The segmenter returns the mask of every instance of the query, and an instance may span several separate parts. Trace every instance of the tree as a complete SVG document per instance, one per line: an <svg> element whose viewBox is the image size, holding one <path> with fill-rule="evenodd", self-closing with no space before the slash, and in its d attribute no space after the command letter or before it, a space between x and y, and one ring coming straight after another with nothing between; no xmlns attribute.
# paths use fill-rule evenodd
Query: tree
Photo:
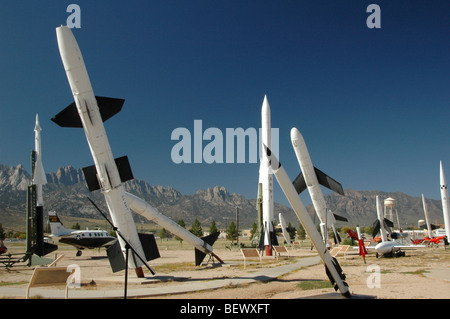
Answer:
<svg viewBox="0 0 450 319"><path fill-rule="evenodd" d="M291 241L295 240L296 231L294 227L292 225L290 221L288 225L288 230L289 236Z"/></svg>
<svg viewBox="0 0 450 319"><path fill-rule="evenodd" d="M178 225L182 227L182 228L186 228L185 223L183 219L181 219L178 221ZM179 241L180 241L180 246L182 246L183 239L177 236L175 236L175 239Z"/></svg>
<svg viewBox="0 0 450 319"><path fill-rule="evenodd" d="M257 231L257 224L255 221L252 226L252 228L250 232L250 238L253 239Z"/></svg>
<svg viewBox="0 0 450 319"><path fill-rule="evenodd" d="M5 239L5 235L6 235L2 225L0 222L0 240L4 240Z"/></svg>
<svg viewBox="0 0 450 319"><path fill-rule="evenodd" d="M233 220L229 226L228 225L227 234L227 239L229 239L233 242L235 239L236 241L237 233L237 229L235 224Z"/></svg>
<svg viewBox="0 0 450 319"><path fill-rule="evenodd" d="M215 220L212 220L212 221L209 231L210 234L216 233L218 230L218 228L217 228Z"/></svg>
<svg viewBox="0 0 450 319"><path fill-rule="evenodd" d="M158 233L158 235L161 239L166 238L167 238L169 234L165 228L162 228Z"/></svg>
<svg viewBox="0 0 450 319"><path fill-rule="evenodd" d="M300 240L304 240L306 237L306 231L304 229L302 224L300 222L299 228L297 230L297 235Z"/></svg>
<svg viewBox="0 0 450 319"><path fill-rule="evenodd" d="M76 230L80 230L81 228L81 227L78 222L72 226L72 229Z"/></svg>
<svg viewBox="0 0 450 319"><path fill-rule="evenodd" d="M198 237L202 237L203 235L203 231L200 223L196 218L195 220L190 230L189 230L190 232Z"/></svg>

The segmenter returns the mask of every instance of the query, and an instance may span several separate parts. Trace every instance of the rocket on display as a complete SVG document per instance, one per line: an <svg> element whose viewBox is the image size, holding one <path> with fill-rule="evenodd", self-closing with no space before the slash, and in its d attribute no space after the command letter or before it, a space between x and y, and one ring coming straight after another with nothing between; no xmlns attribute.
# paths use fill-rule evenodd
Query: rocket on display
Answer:
<svg viewBox="0 0 450 319"><path fill-rule="evenodd" d="M332 257L324 243L320 234L317 230L312 219L307 212L306 209L297 192L284 169L284 168L269 148L265 147L266 156L270 166L282 190L308 235L325 265L326 273L328 277L333 285L335 290L339 289L342 295L349 298L351 296L348 285L345 280L346 277L336 258Z"/></svg>
<svg viewBox="0 0 450 319"><path fill-rule="evenodd" d="M259 182L262 186L262 226L260 238L259 248L265 252L266 256L272 256L272 246L279 244L273 227L274 213L273 188L273 173L271 172L270 165L266 157L267 156L262 156L260 163L259 176ZM267 97L265 95L261 111L262 124L261 128L262 132L261 136L262 144L268 146L266 147L271 148L271 121L270 106Z"/></svg>
<svg viewBox="0 0 450 319"><path fill-rule="evenodd" d="M442 161L440 161L440 187L442 204L444 221L445 229L447 238L447 242L449 242L450 240L450 222L449 201L447 184L446 180L442 163Z"/></svg>
<svg viewBox="0 0 450 319"><path fill-rule="evenodd" d="M36 113L35 128L34 126L35 138L35 148L32 152L32 170L31 185L28 186L27 191L27 250L26 255L30 265L45 263L45 259L40 259L35 256L41 257L57 249L57 246L46 242L44 242L44 210L43 185L47 184L47 181L42 161L41 138L41 132L42 130L39 121L39 117Z"/></svg>
<svg viewBox="0 0 450 319"><path fill-rule="evenodd" d="M91 167L82 169L90 191L101 189L106 201L113 223L130 243L141 258L145 256L130 209L125 197L124 182L133 178L127 157L123 157L116 161L113 156L103 123L105 121L121 110L124 100L120 99L97 97L94 94L82 55L76 40L70 28L66 26L61 26L56 29L59 50L75 102L51 119L61 127L83 127L95 165ZM143 276L141 267L143 263L138 259L130 257L128 266L135 269L139 277ZM123 239L119 238L120 246L124 254L126 249Z"/></svg>
<svg viewBox="0 0 450 319"><path fill-rule="evenodd" d="M36 115L36 119L34 131L35 133L35 164L32 179L32 184L36 185L37 191L36 189L37 195L37 206L43 206L44 204L42 187L47 183L45 172L43 167L41 151L41 132L42 130L40 126L38 113Z"/></svg>
<svg viewBox="0 0 450 319"><path fill-rule="evenodd" d="M326 202L319 184L320 184L328 188L341 195L345 196L343 189L341 184L313 166L306 144L301 134L298 129L294 127L291 130L291 141L299 164L301 169L301 173L296 178L293 183L298 195L307 188L309 192L313 205L320 221L320 227L323 239L326 244L328 242L327 235L327 231L328 227L332 226L337 242L338 238L334 226L336 219L342 221L347 221L347 219L338 215L332 213L327 210Z"/></svg>
<svg viewBox="0 0 450 319"><path fill-rule="evenodd" d="M84 61L79 47L71 29L66 26L61 26L56 29L59 50L75 102L52 118L55 123L63 127L73 127L84 128L85 135L94 161L94 165L82 169L90 192L100 189L104 196L112 219L112 223L120 234L117 245L113 245L108 251L108 256L114 271L118 271L127 266L135 269L138 277L143 277L142 266L149 260L160 257L153 235L138 234L130 209L130 196L125 193L123 183L134 178L131 169L127 156L114 159L103 123L121 110L125 100L119 99L95 96L90 81ZM128 266L124 263L128 243L133 249L133 258L128 258ZM210 249L203 249L202 254L205 250L210 254L213 249L200 239L202 247L206 247ZM194 240L184 235L186 240ZM140 256L134 256L135 252ZM133 198L133 202L138 202Z"/></svg>

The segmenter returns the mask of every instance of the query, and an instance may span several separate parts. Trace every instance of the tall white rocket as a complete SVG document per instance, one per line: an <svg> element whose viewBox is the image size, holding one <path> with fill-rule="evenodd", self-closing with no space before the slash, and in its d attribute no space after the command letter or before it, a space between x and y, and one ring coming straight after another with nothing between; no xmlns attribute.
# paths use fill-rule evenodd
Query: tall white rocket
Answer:
<svg viewBox="0 0 450 319"><path fill-rule="evenodd" d="M342 221L347 221L347 219L332 213L331 211L327 210L327 205L320 186L320 184L332 190L341 195L345 195L341 184L330 177L321 171L314 167L304 139L298 128L291 128L291 140L301 171L301 172L294 181L294 185L299 194L306 188L308 189L313 205L320 222L320 227L324 242L328 245L328 227L332 226L337 241L339 238L334 225L337 218Z"/></svg>
<svg viewBox="0 0 450 319"><path fill-rule="evenodd" d="M433 236L431 224L429 218L427 207L425 199L424 194L422 194L422 198L424 213L427 227L428 235L429 238L433 238Z"/></svg>
<svg viewBox="0 0 450 319"><path fill-rule="evenodd" d="M114 107L115 99L95 97L87 70L78 44L70 28L63 26L56 29L58 45L61 57L75 102L59 114L66 122L59 125L63 126L83 127L95 165L95 174L100 188L105 198L113 223L124 236L139 255L144 259L144 253L126 196L124 188L117 164L113 156L104 126L103 121L115 114ZM130 257L128 267L137 269L144 265L140 260ZM125 257L126 242L119 238L120 246ZM100 104L106 104L102 114L100 110ZM123 106L121 102L119 110Z"/></svg>
<svg viewBox="0 0 450 319"><path fill-rule="evenodd" d="M448 191L447 184L443 168L442 161L440 161L440 187L442 204L444 221L445 228L447 239L448 240L450 240L450 219L449 204Z"/></svg>
<svg viewBox="0 0 450 319"><path fill-rule="evenodd" d="M137 212L164 227L181 238L193 244L196 250L196 265L200 264L206 254L210 254L222 262L213 252L212 245L217 238L214 234L200 239L175 223L142 200L125 192L123 183L133 178L130 165L126 156L114 159L103 123L105 121L121 110L124 100L104 97L95 96L90 81L80 49L72 32L67 26L62 26L56 29L59 49L63 63L75 102L51 119L61 127L78 127L84 129L87 140L95 165L83 169L87 184L90 191L100 189L104 195L113 223L127 240L141 258L130 258L128 262L129 268L135 268L138 276L143 276L141 266L145 263L143 257L153 248L147 243L142 243L138 234L131 212L132 208ZM125 258L127 246L123 239L118 239Z"/></svg>
<svg viewBox="0 0 450 319"><path fill-rule="evenodd" d="M259 181L262 185L263 215L262 222L263 220L263 230L262 234L264 242L265 251L266 255L271 256L272 254L272 245L273 231L274 233L272 222L274 218L273 186L273 175L270 166L270 164L266 156L262 156L260 162ZM265 94L261 112L262 123L261 130L261 150L263 150L263 145L265 145L269 148L271 148L271 115L269 103L266 95Z"/></svg>
<svg viewBox="0 0 450 319"><path fill-rule="evenodd" d="M35 133L35 161L34 172L32 172L32 184L36 185L37 201L37 206L44 206L42 186L48 183L47 182L45 172L43 166L42 160L41 145L41 130L42 130L40 126L38 114L36 114L36 119L34 131Z"/></svg>
<svg viewBox="0 0 450 319"><path fill-rule="evenodd" d="M386 242L387 240L387 234L385 228L384 216L382 202L381 204L381 200L377 194L376 199L376 203L377 215L380 225L380 230L382 242Z"/></svg>

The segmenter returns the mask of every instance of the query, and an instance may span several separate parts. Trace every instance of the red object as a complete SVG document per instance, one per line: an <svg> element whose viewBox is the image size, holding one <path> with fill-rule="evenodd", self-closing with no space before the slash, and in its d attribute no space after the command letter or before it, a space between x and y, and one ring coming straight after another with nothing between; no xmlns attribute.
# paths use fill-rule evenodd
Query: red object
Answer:
<svg viewBox="0 0 450 319"><path fill-rule="evenodd" d="M358 236L357 233L350 229L348 229L347 232L350 237L355 240L358 240Z"/></svg>
<svg viewBox="0 0 450 319"><path fill-rule="evenodd" d="M0 255L3 254L7 252L7 248L4 244L3 241L0 241Z"/></svg>

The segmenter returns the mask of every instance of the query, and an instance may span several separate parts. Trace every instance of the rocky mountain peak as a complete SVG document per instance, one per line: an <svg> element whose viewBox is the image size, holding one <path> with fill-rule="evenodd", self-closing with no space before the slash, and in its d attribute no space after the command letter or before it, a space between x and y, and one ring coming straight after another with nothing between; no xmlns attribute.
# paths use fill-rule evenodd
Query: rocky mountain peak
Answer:
<svg viewBox="0 0 450 319"><path fill-rule="evenodd" d="M10 189L17 190L21 191L26 190L29 185L31 176L25 169L21 163L15 167L11 167L5 166L0 164L0 190Z"/></svg>
<svg viewBox="0 0 450 319"><path fill-rule="evenodd" d="M230 195L228 191L224 186L220 187L216 185L216 186L212 188L208 188L205 190L198 190L196 193L199 197L206 201L211 202L215 202L219 203L227 201L231 196Z"/></svg>
<svg viewBox="0 0 450 319"><path fill-rule="evenodd" d="M76 169L73 167L71 165L59 168L56 172L47 174L46 175L48 183L52 183L58 185L65 185L67 186L76 184L80 182L84 181L84 176L82 170L83 169Z"/></svg>

